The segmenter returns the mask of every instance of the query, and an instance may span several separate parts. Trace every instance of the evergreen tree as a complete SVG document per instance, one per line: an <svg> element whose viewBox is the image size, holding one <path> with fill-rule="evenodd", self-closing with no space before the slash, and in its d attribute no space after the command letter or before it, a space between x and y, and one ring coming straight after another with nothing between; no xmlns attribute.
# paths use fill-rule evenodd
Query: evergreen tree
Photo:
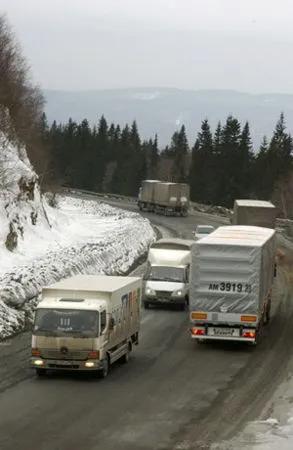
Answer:
<svg viewBox="0 0 293 450"><path fill-rule="evenodd" d="M175 132L172 137L171 144L171 153L173 157L173 164L172 177L174 182L182 182L186 181L186 159L188 152L189 147L188 146L188 142L186 134L185 126L183 124L179 132Z"/></svg>
<svg viewBox="0 0 293 450"><path fill-rule="evenodd" d="M215 158L214 151L213 138L208 120L206 118L201 125L201 130L198 134L195 144L192 150L191 167L189 178L190 182L192 199L196 200L203 203L209 203L213 200L215 187L214 184L215 166L214 162Z"/></svg>

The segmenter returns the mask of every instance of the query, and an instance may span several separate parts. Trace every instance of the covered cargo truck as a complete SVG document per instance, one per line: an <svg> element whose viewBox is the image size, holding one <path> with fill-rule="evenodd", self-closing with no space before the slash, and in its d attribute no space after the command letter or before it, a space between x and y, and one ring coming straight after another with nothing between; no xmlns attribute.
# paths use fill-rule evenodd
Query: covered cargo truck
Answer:
<svg viewBox="0 0 293 450"><path fill-rule="evenodd" d="M243 225L258 226L268 228L275 228L276 215L277 211L275 206L271 202L267 201L255 200L249 200L241 199L239 200L235 200L234 204L234 208L232 220L232 225Z"/></svg>
<svg viewBox="0 0 293 450"><path fill-rule="evenodd" d="M184 310L189 301L189 274L191 258L191 248L194 244L194 240L172 239L161 239L153 244L149 250L148 257L148 261L146 273L144 277L145 285L143 297L144 307L147 308L151 305L160 304L169 304L178 305Z"/></svg>
<svg viewBox="0 0 293 450"><path fill-rule="evenodd" d="M108 372L109 365L121 358L126 364L133 346L138 344L140 325L140 311L142 284L141 278L133 277L111 276L77 275L54 284L43 289L41 300L37 307L34 320L32 335L32 346L31 367L36 369L37 375L45 375L48 369L61 370L93 371L105 378Z"/></svg>
<svg viewBox="0 0 293 450"><path fill-rule="evenodd" d="M155 185L161 181L158 180L145 180L143 181L139 191L138 202L140 204L153 204L155 201Z"/></svg>
<svg viewBox="0 0 293 450"><path fill-rule="evenodd" d="M263 324L268 323L270 318L272 291L275 273L276 235L275 230L260 227L246 226L224 226L219 228L211 234L197 242L192 251L190 290L190 328L192 338L200 342L207 340L229 340L256 343Z"/></svg>
<svg viewBox="0 0 293 450"><path fill-rule="evenodd" d="M185 216L188 214L190 191L189 185L184 183L179 183L165 182L154 180L144 180L139 192L138 205L141 210L145 210L159 214Z"/></svg>

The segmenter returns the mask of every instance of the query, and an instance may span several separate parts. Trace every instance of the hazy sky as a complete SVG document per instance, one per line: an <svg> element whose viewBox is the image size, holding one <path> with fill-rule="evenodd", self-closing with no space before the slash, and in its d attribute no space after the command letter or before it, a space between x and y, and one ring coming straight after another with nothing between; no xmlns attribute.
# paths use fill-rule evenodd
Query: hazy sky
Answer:
<svg viewBox="0 0 293 450"><path fill-rule="evenodd" d="M16 32L33 70L34 76L43 88L69 90L145 86L157 86L199 89L216 88L234 89L251 92L293 92L293 0L90 0L0 0L0 12L5 12Z"/></svg>

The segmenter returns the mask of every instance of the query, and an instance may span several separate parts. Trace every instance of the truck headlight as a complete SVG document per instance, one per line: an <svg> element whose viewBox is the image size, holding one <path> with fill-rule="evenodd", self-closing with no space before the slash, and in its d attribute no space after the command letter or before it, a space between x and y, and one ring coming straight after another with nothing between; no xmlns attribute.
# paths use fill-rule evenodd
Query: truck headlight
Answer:
<svg viewBox="0 0 293 450"><path fill-rule="evenodd" d="M42 366L44 363L44 361L39 359L35 360L34 360L33 364L37 366Z"/></svg>
<svg viewBox="0 0 293 450"><path fill-rule="evenodd" d="M177 290L173 292L172 295L175 296L181 297L183 295L183 291L181 290Z"/></svg>
<svg viewBox="0 0 293 450"><path fill-rule="evenodd" d="M147 295L154 296L156 295L156 292L150 288L146 288L145 292Z"/></svg>

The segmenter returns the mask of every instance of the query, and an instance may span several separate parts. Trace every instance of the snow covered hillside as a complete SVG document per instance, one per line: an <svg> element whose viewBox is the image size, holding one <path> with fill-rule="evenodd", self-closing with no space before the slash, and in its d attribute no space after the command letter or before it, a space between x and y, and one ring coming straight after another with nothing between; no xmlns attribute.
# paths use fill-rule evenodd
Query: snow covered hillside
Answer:
<svg viewBox="0 0 293 450"><path fill-rule="evenodd" d="M49 204L48 199L41 196L38 183L38 178L32 168L24 150L17 149L1 138L0 143L0 257L0 338L5 338L24 328L36 302L42 286L77 273L124 274L148 248L149 244L155 240L155 234L149 222L137 214L123 211L95 201L86 201L63 196L57 197L57 206L53 208Z"/></svg>

